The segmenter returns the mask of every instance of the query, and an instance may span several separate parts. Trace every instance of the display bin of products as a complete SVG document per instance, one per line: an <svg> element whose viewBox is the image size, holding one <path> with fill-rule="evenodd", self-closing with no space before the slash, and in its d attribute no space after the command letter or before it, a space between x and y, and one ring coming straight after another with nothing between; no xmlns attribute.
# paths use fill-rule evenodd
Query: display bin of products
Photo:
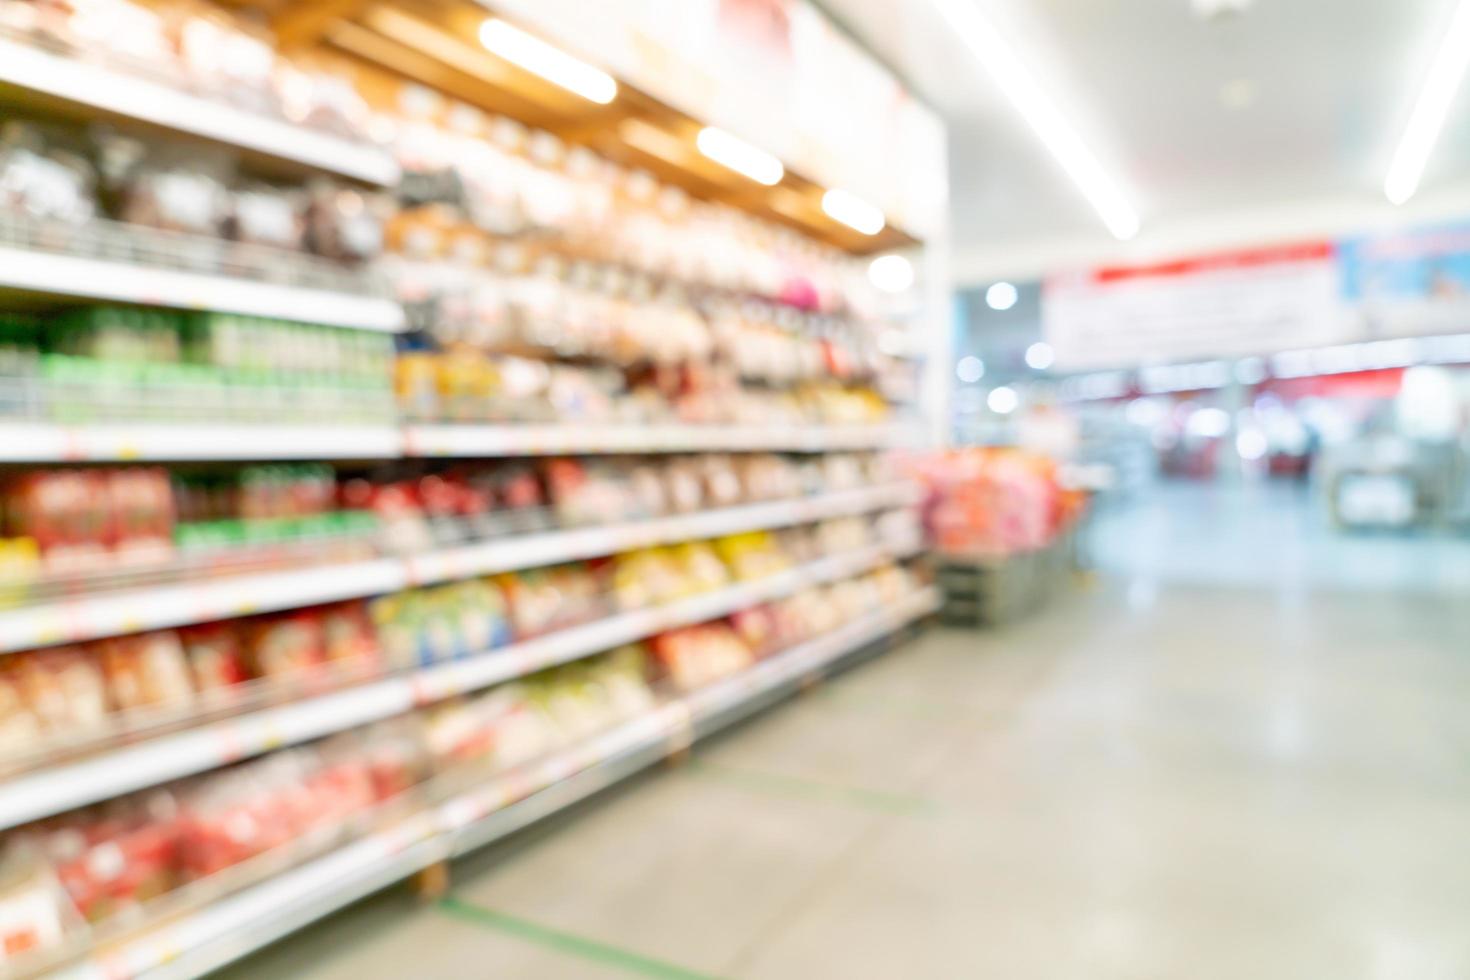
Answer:
<svg viewBox="0 0 1470 980"><path fill-rule="evenodd" d="M998 626L1013 622L1037 610L1066 587L1077 567L1073 533L1067 530L1043 547L1009 554L957 556L943 555L935 558L935 579L946 597L940 617L946 624L965 627Z"/></svg>
<svg viewBox="0 0 1470 980"><path fill-rule="evenodd" d="M944 619L957 625L974 626L1009 622L1040 606L1059 590L1077 564L1078 529L1086 511L1086 493L1064 485L1055 462L1045 457L1010 448L980 447L910 459L909 467L926 484L925 528L936 555L938 581L946 596Z"/></svg>

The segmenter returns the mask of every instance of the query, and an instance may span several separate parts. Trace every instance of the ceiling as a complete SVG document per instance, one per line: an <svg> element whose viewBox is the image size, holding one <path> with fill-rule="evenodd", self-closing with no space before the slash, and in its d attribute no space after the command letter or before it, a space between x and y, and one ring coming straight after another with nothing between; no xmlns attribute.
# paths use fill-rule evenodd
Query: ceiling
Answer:
<svg viewBox="0 0 1470 980"><path fill-rule="evenodd" d="M1308 225L1355 208L1389 210L1380 190L1390 155L1456 0L1257 0L1244 15L1211 22L1195 16L1190 0L974 0L1012 43L1140 213L1145 227L1137 243L1113 243L1091 209L926 0L822 0L822 6L910 82L949 122L953 242L958 279L981 281L991 266L1029 262L1035 275L1062 257L1096 260L1141 255L1164 240L1161 230L1232 222L1239 238L1240 215L1260 215L1271 235L1326 233ZM1470 174L1470 97L1458 98L1422 185L1424 198ZM1314 201L1319 219L1292 218Z"/></svg>

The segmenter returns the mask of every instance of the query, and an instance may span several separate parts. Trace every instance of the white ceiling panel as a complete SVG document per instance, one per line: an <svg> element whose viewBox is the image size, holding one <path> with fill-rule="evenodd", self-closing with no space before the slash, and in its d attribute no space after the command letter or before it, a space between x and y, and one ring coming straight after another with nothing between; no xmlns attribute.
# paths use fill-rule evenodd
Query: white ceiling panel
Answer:
<svg viewBox="0 0 1470 980"><path fill-rule="evenodd" d="M1127 191L1148 229L1211 216L1319 201L1360 198L1377 204L1390 155L1456 0L1257 0L1244 15L1212 22L1197 17L1189 0L973 0L1001 28L1098 157ZM1096 216L996 90L962 43L947 33L929 0L823 0L823 5L944 114L950 127L953 236L957 255L1056 239L1110 241ZM1423 183L1425 193L1470 177L1470 95L1461 93Z"/></svg>

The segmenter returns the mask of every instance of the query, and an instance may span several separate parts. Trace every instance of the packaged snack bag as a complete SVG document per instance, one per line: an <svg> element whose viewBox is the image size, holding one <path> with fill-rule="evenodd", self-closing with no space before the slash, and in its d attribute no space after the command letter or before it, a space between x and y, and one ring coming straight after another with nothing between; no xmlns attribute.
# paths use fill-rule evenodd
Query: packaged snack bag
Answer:
<svg viewBox="0 0 1470 980"><path fill-rule="evenodd" d="M108 686L118 710L130 711L148 708L183 708L192 701L193 687L189 669L178 634L171 630L109 639L98 644Z"/></svg>
<svg viewBox="0 0 1470 980"><path fill-rule="evenodd" d="M223 622L190 627L179 632L195 688L201 695L225 692L249 678L238 623Z"/></svg>
<svg viewBox="0 0 1470 980"><path fill-rule="evenodd" d="M31 711L51 736L69 737L96 732L107 727L111 704L108 695L109 681L92 650L87 648L61 647L14 655L13 678Z"/></svg>

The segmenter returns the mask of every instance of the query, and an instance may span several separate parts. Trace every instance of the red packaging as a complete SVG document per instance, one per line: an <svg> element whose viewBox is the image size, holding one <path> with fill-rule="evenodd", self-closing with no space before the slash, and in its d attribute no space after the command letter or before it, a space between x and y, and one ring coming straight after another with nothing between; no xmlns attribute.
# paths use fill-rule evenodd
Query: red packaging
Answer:
<svg viewBox="0 0 1470 980"><path fill-rule="evenodd" d="M323 654L326 660L337 664L350 665L366 669L379 664L381 652L376 633L364 602L347 602L321 608Z"/></svg>
<svg viewBox="0 0 1470 980"><path fill-rule="evenodd" d="M325 648L320 612L315 610L302 610L287 614L254 621L247 626L248 646L253 675L264 678L280 679L303 676L320 669L325 659Z"/></svg>
<svg viewBox="0 0 1470 980"><path fill-rule="evenodd" d="M227 690L247 680L248 674L237 624L227 622L190 627L180 632L194 686L202 694Z"/></svg>
<svg viewBox="0 0 1470 980"><path fill-rule="evenodd" d="M159 468L130 468L107 471L101 476L105 481L109 525L107 543L114 552L139 557L166 556L172 546L175 511L171 481L166 470Z"/></svg>

